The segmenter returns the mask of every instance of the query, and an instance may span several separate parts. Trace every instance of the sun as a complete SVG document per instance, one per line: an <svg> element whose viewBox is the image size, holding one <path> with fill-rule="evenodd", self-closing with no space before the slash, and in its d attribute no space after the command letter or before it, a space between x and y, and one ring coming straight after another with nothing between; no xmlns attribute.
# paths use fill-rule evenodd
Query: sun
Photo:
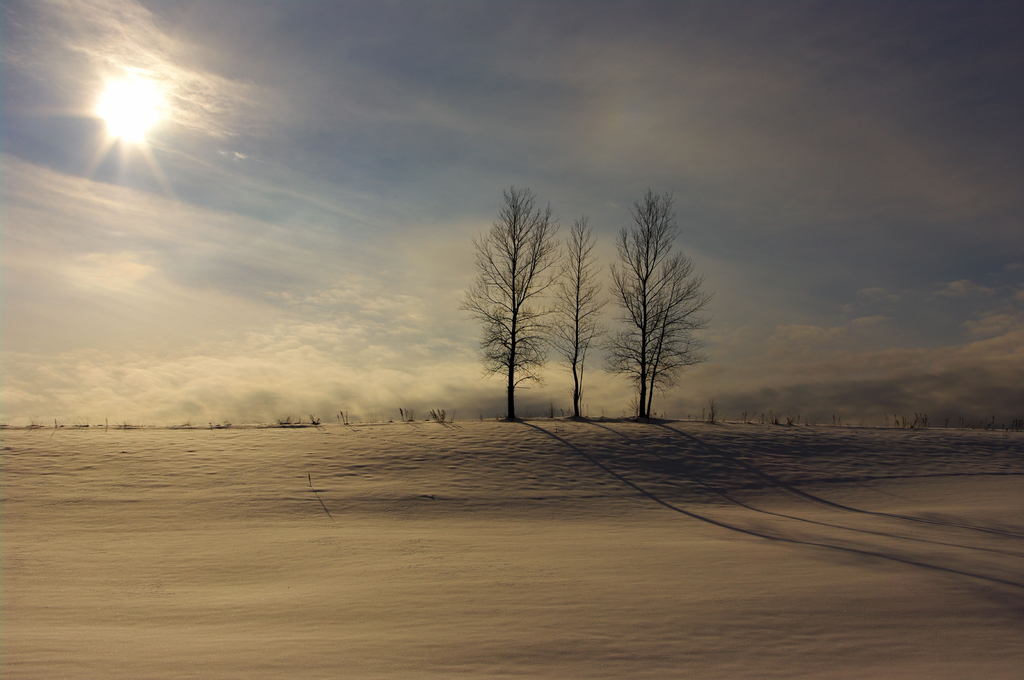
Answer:
<svg viewBox="0 0 1024 680"><path fill-rule="evenodd" d="M138 77L130 77L121 79L108 81L104 90L98 99L95 110L96 115L105 122L108 134L114 138L138 144L145 143L147 132L163 118L165 103L163 94L158 86L153 81Z"/></svg>

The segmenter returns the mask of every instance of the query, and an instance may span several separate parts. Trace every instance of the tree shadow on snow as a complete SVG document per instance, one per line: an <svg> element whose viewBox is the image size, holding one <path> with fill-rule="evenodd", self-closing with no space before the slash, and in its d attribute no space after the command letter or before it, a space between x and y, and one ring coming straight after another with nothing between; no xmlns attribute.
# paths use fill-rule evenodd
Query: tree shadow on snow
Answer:
<svg viewBox="0 0 1024 680"><path fill-rule="evenodd" d="M978 551L1024 558L1024 553L998 549L930 539L883 531L843 525L760 508L737 498L722 486L715 484L691 469L682 471L677 464L670 472L682 472L689 480L694 482L704 489L733 505L755 512L767 515L818 526L843 530L861 534ZM618 436L631 444L636 443L625 434L605 425L592 423L596 426ZM678 459L673 460L655 451L648 452L671 467L675 463L680 463ZM758 473L774 482L775 477L764 474L758 469ZM676 434L681 434L673 428L658 424ZM830 502L823 499L813 501L829 504ZM752 469L756 469L751 464L747 466ZM805 494L816 499L819 497ZM920 475L928 477L935 475ZM773 482L772 486L779 486Z"/></svg>
<svg viewBox="0 0 1024 680"><path fill-rule="evenodd" d="M859 508L832 501L805 491L775 476L765 472L756 466L733 455L717 446L708 443L694 435L664 424L654 425L691 441L721 460L735 464L765 480L770 486L781 489L809 501L845 511L924 524L963 529L1011 538L1024 539L1024 534L1004 529L982 526L959 520L930 518L896 513L890 513Z"/></svg>
<svg viewBox="0 0 1024 680"><path fill-rule="evenodd" d="M795 537L763 530L744 527L684 508L677 502L668 500L611 467L564 437L529 422L520 422L521 425L553 439L594 466L647 499L675 513L736 533L781 543L826 549L856 556L880 559L925 569L1023 589L1024 583L899 555L889 551L869 549ZM816 502L841 509L875 515L890 516L886 513L879 513L853 508L816 497L758 470L748 463L736 459L688 434L662 424L654 424L680 436L692 438L716 458L739 465L763 477L774 485ZM724 494L727 500L741 507L757 512L762 512L800 521L804 519L758 509ZM697 483L719 495L724 495L704 481L694 476L691 472L688 476ZM604 425L591 422L594 426L608 430L629 441L628 437ZM860 530L865 533L874 533L896 538L907 538L899 535ZM820 522L824 527L849 528ZM913 518L931 524L936 523L922 518ZM909 516L891 515L898 518L908 520ZM941 543L955 547L972 547ZM817 520L805 520L817 524ZM658 458L665 459L659 454L655 454Z"/></svg>

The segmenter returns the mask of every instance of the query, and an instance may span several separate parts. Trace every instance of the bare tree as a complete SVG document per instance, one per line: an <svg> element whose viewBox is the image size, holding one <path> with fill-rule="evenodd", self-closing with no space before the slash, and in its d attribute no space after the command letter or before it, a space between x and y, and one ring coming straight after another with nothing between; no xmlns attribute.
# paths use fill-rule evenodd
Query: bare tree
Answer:
<svg viewBox="0 0 1024 680"><path fill-rule="evenodd" d="M620 231L617 241L619 264L611 267L613 294L627 328L614 335L609 342L609 370L630 376L637 386L637 417L651 418L651 406L655 389L671 384L681 368L702 361L694 331L706 327L706 320L699 313L709 304L711 296L703 291L703 278L695 273L693 263L685 254L672 252L678 232L671 194L656 195L649 189L643 198L634 204L631 214L633 225Z"/></svg>
<svg viewBox="0 0 1024 680"><path fill-rule="evenodd" d="M535 207L535 197L530 189L512 187L504 193L504 202L489 232L474 240L477 275L473 285L466 293L462 307L480 321L483 327L482 352L485 365L489 370L507 376L507 420L515 420L515 389L525 381L538 379L535 370L545 362L546 330L543 322L548 310L541 306L539 297L551 283L550 269L557 263L556 226L552 219L550 207L542 209Z"/></svg>
<svg viewBox="0 0 1024 680"><path fill-rule="evenodd" d="M600 287L595 283L596 261L593 254L594 240L586 217L581 217L574 224L566 241L560 276L555 292L555 322L552 328L552 343L558 353L571 367L573 382L573 418L581 418L580 405L583 387L583 374L586 357L592 342L599 333L597 317L604 304L600 297Z"/></svg>

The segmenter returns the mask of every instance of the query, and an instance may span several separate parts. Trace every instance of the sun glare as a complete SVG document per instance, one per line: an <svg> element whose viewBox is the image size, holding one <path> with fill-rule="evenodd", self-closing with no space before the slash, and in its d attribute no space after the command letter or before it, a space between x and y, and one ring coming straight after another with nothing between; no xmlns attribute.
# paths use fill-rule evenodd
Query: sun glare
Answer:
<svg viewBox="0 0 1024 680"><path fill-rule="evenodd" d="M108 134L115 138L135 143L145 143L146 134L162 117L165 104L163 94L154 82L140 78L128 78L108 82L96 105L95 113L106 123Z"/></svg>

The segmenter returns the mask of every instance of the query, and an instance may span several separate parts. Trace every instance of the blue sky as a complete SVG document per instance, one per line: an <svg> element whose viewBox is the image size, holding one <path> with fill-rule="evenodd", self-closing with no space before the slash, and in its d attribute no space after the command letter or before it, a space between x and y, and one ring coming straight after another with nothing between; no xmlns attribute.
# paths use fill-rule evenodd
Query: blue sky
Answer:
<svg viewBox="0 0 1024 680"><path fill-rule="evenodd" d="M832 414L871 420L892 412L1017 416L1024 399L1024 173L1022 9L1015 2L735 2L653 3L323 2L32 0L4 5L3 190L3 420L243 421L346 410L383 417L399 406L440 407L490 415L501 411L501 381L484 376L476 355L477 328L458 306L473 275L471 238L488 227L508 185L530 186L564 224L586 213L596 231L605 268L613 256L611 240L646 187L674 194L683 250L693 258L715 296L706 338L708 362L685 373L677 386L656 398L655 411L686 416L714 397L728 416L744 410ZM141 147L122 144L102 153L105 128L92 109L107 79L141 72L166 92L167 114ZM623 413L630 386L603 372L599 354L588 368L591 415ZM543 384L522 394L537 411L568 402L565 371L552 363Z"/></svg>

